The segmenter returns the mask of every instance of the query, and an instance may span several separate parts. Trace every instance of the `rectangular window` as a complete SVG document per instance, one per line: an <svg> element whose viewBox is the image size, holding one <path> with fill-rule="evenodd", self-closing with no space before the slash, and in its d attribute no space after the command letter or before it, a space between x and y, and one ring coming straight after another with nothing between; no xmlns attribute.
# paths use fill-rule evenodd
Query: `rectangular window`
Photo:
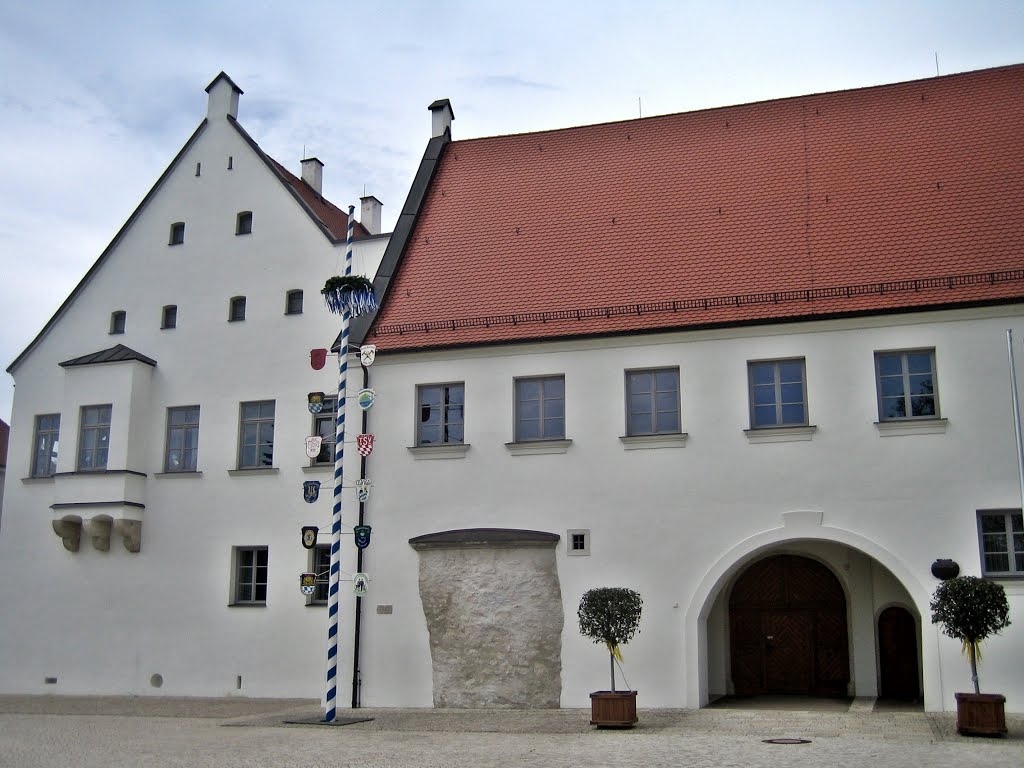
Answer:
<svg viewBox="0 0 1024 768"><path fill-rule="evenodd" d="M681 432L679 384L679 368L662 369L631 371L626 371L627 425L627 435L645 435L675 433Z"/></svg>
<svg viewBox="0 0 1024 768"><path fill-rule="evenodd" d="M335 460L334 451L336 441L337 397L324 398L323 408L320 413L313 417L313 434L323 438L318 456L313 460L313 464L333 464Z"/></svg>
<svg viewBox="0 0 1024 768"><path fill-rule="evenodd" d="M34 450L31 477L48 477L56 473L56 466L59 440L60 414L36 415L35 424Z"/></svg>
<svg viewBox="0 0 1024 768"><path fill-rule="evenodd" d="M244 211L237 214L236 221L236 235L251 234L252 230L252 212L248 211Z"/></svg>
<svg viewBox="0 0 1024 768"><path fill-rule="evenodd" d="M984 576L1024 576L1024 515L1020 509L980 510L978 514L978 522L982 559L982 572Z"/></svg>
<svg viewBox="0 0 1024 768"><path fill-rule="evenodd" d="M169 240L169 245L176 245L183 244L185 233L185 222L176 222L171 225Z"/></svg>
<svg viewBox="0 0 1024 768"><path fill-rule="evenodd" d="M330 545L317 544L311 552L311 571L316 574L315 592L309 600L309 604L316 605L326 604L328 599L330 570Z"/></svg>
<svg viewBox="0 0 1024 768"><path fill-rule="evenodd" d="M434 385L422 385L417 388L417 445L424 446L429 445L462 444L464 440L464 383L459 383Z"/></svg>
<svg viewBox="0 0 1024 768"><path fill-rule="evenodd" d="M273 466L274 421L275 417L275 401L241 403L239 454L238 469L249 469Z"/></svg>
<svg viewBox="0 0 1024 768"><path fill-rule="evenodd" d="M564 376L515 379L515 442L522 442L536 440L565 439Z"/></svg>
<svg viewBox="0 0 1024 768"><path fill-rule="evenodd" d="M303 310L303 290L291 290L286 293L286 314L302 314Z"/></svg>
<svg viewBox="0 0 1024 768"><path fill-rule="evenodd" d="M171 329L176 328L176 323L177 309L176 305L168 305L163 307L161 321L161 329Z"/></svg>
<svg viewBox="0 0 1024 768"><path fill-rule="evenodd" d="M229 321L231 322L244 321L246 312L246 298L243 296L237 296L230 299L229 312Z"/></svg>
<svg viewBox="0 0 1024 768"><path fill-rule="evenodd" d="M81 407L78 460L77 471L105 471L107 467L112 406L108 405L98 405Z"/></svg>
<svg viewBox="0 0 1024 768"><path fill-rule="evenodd" d="M200 410L198 406L168 408L166 451L164 472L197 472L197 458Z"/></svg>
<svg viewBox="0 0 1024 768"><path fill-rule="evenodd" d="M879 421L920 418L937 418L939 414L934 349L890 352L877 352L875 356L879 414Z"/></svg>
<svg viewBox="0 0 1024 768"><path fill-rule="evenodd" d="M750 393L750 416L752 429L788 426L800 426L808 424L805 385L805 364L803 359L748 362L748 374Z"/></svg>
<svg viewBox="0 0 1024 768"><path fill-rule="evenodd" d="M117 334L122 334L125 332L126 318L126 312L122 310L112 312L111 316L109 333L112 335Z"/></svg>
<svg viewBox="0 0 1024 768"><path fill-rule="evenodd" d="M235 552L235 575L234 604L253 605L266 605L268 576L268 549L264 547L236 547Z"/></svg>

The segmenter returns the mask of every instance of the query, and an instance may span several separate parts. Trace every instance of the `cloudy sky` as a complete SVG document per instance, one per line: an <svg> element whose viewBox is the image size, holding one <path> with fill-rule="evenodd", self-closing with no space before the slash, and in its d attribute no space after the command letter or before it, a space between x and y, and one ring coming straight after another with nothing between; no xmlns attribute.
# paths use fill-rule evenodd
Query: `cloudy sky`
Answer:
<svg viewBox="0 0 1024 768"><path fill-rule="evenodd" d="M393 225L430 132L427 105L439 98L451 98L456 117L452 132L457 139L609 121L922 78L942 74L1024 62L1024 3L1020 0L665 1L399 0L210 1L0 0L0 233L0 371L15 359L68 295L205 115L207 83L222 69L244 90L238 119L264 149L294 172L304 151L324 161L324 194L342 207L357 203L364 190L383 201L385 229ZM13 380L0 372L0 419L10 419Z"/></svg>

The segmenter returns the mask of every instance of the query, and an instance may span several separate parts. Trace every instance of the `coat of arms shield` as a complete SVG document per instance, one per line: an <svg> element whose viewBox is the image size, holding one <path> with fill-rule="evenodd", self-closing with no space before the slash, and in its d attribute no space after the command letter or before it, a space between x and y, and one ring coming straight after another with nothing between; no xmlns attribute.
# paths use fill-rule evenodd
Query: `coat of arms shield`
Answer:
<svg viewBox="0 0 1024 768"><path fill-rule="evenodd" d="M318 435L314 436L305 437L305 451L308 458L313 459L317 458L320 452L323 440L322 435Z"/></svg>
<svg viewBox="0 0 1024 768"><path fill-rule="evenodd" d="M325 392L312 392L308 394L308 408L310 412L315 415L320 413L324 407L325 397Z"/></svg>
<svg viewBox="0 0 1024 768"><path fill-rule="evenodd" d="M320 348L310 350L310 359L312 370L320 370L324 368L326 361L327 349Z"/></svg>
<svg viewBox="0 0 1024 768"><path fill-rule="evenodd" d="M361 346L360 351L360 359L363 366L370 366L374 362L376 350L376 346L371 344Z"/></svg>
<svg viewBox="0 0 1024 768"><path fill-rule="evenodd" d="M310 572L300 573L300 587L302 594L308 597L314 594L316 586L316 574Z"/></svg>
<svg viewBox="0 0 1024 768"><path fill-rule="evenodd" d="M369 579L365 573L356 573L353 578L353 591L357 597L364 597L367 592Z"/></svg>
<svg viewBox="0 0 1024 768"><path fill-rule="evenodd" d="M320 481L314 481L305 481L303 484L303 497L306 502L312 504L319 498Z"/></svg>
<svg viewBox="0 0 1024 768"><path fill-rule="evenodd" d="M375 390L368 388L364 388L359 391L357 395L357 402L360 408L365 411L372 407L375 401Z"/></svg>
<svg viewBox="0 0 1024 768"><path fill-rule="evenodd" d="M358 501L363 502L367 501L370 493L370 487L372 486L372 482L368 479L362 479L356 480L355 485L357 492Z"/></svg>
<svg viewBox="0 0 1024 768"><path fill-rule="evenodd" d="M316 544L319 528L316 526L303 526L301 530L302 532L302 546L307 549L312 549Z"/></svg>
<svg viewBox="0 0 1024 768"><path fill-rule="evenodd" d="M365 525L358 525L353 528L356 546L360 549L364 549L369 545L372 527Z"/></svg>
<svg viewBox="0 0 1024 768"><path fill-rule="evenodd" d="M369 456L373 450L375 438L373 434L365 433L357 436L356 439L358 451L362 456Z"/></svg>

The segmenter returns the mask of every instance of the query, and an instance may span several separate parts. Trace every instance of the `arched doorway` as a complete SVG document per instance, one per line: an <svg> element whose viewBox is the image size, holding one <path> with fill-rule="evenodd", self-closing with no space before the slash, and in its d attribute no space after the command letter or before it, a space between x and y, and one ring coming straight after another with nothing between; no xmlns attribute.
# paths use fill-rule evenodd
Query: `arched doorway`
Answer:
<svg viewBox="0 0 1024 768"><path fill-rule="evenodd" d="M777 555L755 562L736 580L729 602L731 670L734 692L739 695L782 693L846 696L850 678L846 600L841 584L828 568L812 559L793 555Z"/></svg>
<svg viewBox="0 0 1024 768"><path fill-rule="evenodd" d="M915 620L912 614L902 607L892 606L882 611L878 619L878 640L880 681L879 694L883 698L912 701L920 698L917 633Z"/></svg>

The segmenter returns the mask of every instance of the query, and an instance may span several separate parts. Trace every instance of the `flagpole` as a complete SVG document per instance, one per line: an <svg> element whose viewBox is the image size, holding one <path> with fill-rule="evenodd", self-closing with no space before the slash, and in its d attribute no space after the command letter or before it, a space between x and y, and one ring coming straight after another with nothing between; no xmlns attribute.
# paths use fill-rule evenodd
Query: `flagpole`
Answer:
<svg viewBox="0 0 1024 768"><path fill-rule="evenodd" d="M328 633L326 707L325 722L334 722L336 718L338 645L339 609L340 557L342 514L342 500L347 374L350 310L346 307L342 313L342 325L339 352L339 380L337 400L337 420L335 450L334 495L328 605L329 624ZM350 206L349 211L344 275L349 276L352 270L352 247L354 231L354 206Z"/></svg>

